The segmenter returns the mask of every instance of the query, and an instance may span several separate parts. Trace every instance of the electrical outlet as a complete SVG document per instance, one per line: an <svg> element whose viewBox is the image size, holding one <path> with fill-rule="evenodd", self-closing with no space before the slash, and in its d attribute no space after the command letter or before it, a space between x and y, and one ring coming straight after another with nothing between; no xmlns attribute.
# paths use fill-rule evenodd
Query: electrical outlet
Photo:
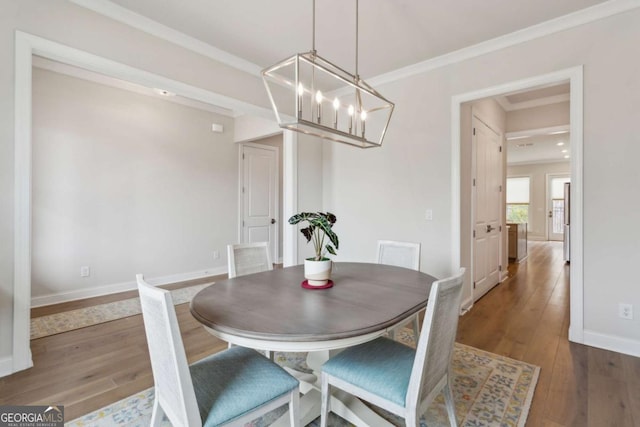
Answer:
<svg viewBox="0 0 640 427"><path fill-rule="evenodd" d="M219 251L213 251L213 259L217 259L216 260L220 258L220 254Z"/></svg>
<svg viewBox="0 0 640 427"><path fill-rule="evenodd" d="M83 277L89 277L90 275L90 267L88 266L81 266L80 269L80 276Z"/></svg>
<svg viewBox="0 0 640 427"><path fill-rule="evenodd" d="M624 319L631 320L633 319L633 307L631 304L619 303L619 317Z"/></svg>

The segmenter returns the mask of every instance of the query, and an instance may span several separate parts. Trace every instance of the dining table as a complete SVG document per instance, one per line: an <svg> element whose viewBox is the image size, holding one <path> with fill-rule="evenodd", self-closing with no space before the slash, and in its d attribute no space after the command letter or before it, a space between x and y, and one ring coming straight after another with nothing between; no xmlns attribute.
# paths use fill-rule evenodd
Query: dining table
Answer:
<svg viewBox="0 0 640 427"><path fill-rule="evenodd" d="M300 381L302 396L300 402L301 425L305 426L320 415L321 398L319 381L322 364L341 349L373 340L402 325L426 307L430 288L436 278L420 271L388 265L353 262L333 262L330 287L309 289L304 282L304 271L302 265L276 269L220 281L203 289L194 296L190 304L190 312L213 335L231 344L266 351L307 352L306 363L313 372L302 372L287 368ZM357 426L393 426L358 399L338 390L333 390L331 400L331 411ZM272 426L288 425L286 413Z"/></svg>

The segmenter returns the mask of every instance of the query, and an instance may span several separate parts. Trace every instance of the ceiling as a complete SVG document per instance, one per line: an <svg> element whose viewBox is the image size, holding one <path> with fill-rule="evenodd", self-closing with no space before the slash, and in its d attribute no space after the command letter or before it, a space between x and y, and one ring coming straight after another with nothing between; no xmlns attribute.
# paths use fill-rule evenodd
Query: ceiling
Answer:
<svg viewBox="0 0 640 427"><path fill-rule="evenodd" d="M501 36L604 2L604 0L482 0L421 1L417 0L366 0L359 3L359 73L366 79ZM311 51L312 0L191 0L187 1L127 0L103 0L102 4L115 4L208 44L264 68L295 53ZM316 47L319 54L349 71L355 71L355 1L333 0L316 0ZM90 7L90 3L77 1Z"/></svg>
<svg viewBox="0 0 640 427"><path fill-rule="evenodd" d="M507 164L512 165L569 161L571 154L569 132L558 134L534 134L516 139L507 139Z"/></svg>
<svg viewBox="0 0 640 427"><path fill-rule="evenodd" d="M568 82L564 84L556 85L511 93L496 97L497 102L502 106L505 111L512 111L569 101L570 99L570 86Z"/></svg>
<svg viewBox="0 0 640 427"><path fill-rule="evenodd" d="M604 0L527 0L515 2L511 0L457 0L441 1L397 0L367 0L359 3L359 72L365 79L383 74L530 27L607 1ZM100 8L93 8L97 4L83 0L70 0L102 13L106 9L126 9L126 13L139 14L133 21L142 22L146 18L228 53L260 68L269 66L295 53L311 50L312 0L190 0L186 2L166 0L100 0ZM316 47L318 54L350 71L355 71L355 1L333 0L316 0ZM507 156L509 165L560 161L567 161L564 156L570 154L568 133L551 135L534 133L525 137L507 141ZM569 83L506 94L495 98L506 112L569 101ZM143 87L131 88L131 84L102 76L71 72L53 61L42 61L35 66L158 97ZM214 106L199 105L185 98L173 97L168 100L227 115L234 115L230 111Z"/></svg>

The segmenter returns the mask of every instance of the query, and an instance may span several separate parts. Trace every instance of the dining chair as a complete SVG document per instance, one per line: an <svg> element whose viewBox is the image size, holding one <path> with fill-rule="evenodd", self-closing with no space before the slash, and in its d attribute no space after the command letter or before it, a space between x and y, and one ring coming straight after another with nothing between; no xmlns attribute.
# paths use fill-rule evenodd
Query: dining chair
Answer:
<svg viewBox="0 0 640 427"><path fill-rule="evenodd" d="M253 243L230 244L227 246L228 254L228 277L233 278L239 276L256 273L269 270L273 270L273 266L269 252L268 242L257 242Z"/></svg>
<svg viewBox="0 0 640 427"><path fill-rule="evenodd" d="M150 426L159 427L165 414L173 426L195 427L226 426L240 426L288 402L291 426L299 427L299 382L282 368L252 349L236 347L214 354L189 366L183 344L171 295L169 291L147 285L142 274L137 274L137 281L155 388L155 398Z"/></svg>
<svg viewBox="0 0 640 427"><path fill-rule="evenodd" d="M377 263L381 264L397 266L411 269L419 271L420 257L420 243L394 241L388 240L379 240L377 243ZM419 330L419 313L416 313L411 320L414 337L415 341L418 342ZM395 337L395 330L390 330L389 335L393 340Z"/></svg>
<svg viewBox="0 0 640 427"><path fill-rule="evenodd" d="M464 269L460 269L456 275L433 283L430 292L424 322L416 349L384 337L347 349L328 360L322 367L321 382L322 396L321 427L326 427L329 408L330 387L336 387L404 418L407 426L418 426L420 417L439 393L443 392L448 415L451 426L457 426L454 401L450 385L450 368L460 309Z"/></svg>

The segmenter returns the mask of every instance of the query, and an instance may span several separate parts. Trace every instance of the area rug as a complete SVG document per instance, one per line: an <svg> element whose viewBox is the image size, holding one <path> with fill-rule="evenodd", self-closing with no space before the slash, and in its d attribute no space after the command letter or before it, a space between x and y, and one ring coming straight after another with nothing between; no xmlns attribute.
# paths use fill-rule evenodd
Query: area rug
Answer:
<svg viewBox="0 0 640 427"><path fill-rule="evenodd" d="M82 328L135 315L141 314L140 299L137 297L128 299L53 314L34 318L31 319L31 328L30 333L31 339L41 338L47 336ZM175 305L190 302L194 295L205 287L215 283L209 282L170 291Z"/></svg>
<svg viewBox="0 0 640 427"><path fill-rule="evenodd" d="M453 376L452 386L456 407L457 418L460 426L475 427L501 427L506 426L521 427L525 425L539 373L540 367L456 343L452 362ZM67 423L68 427L109 427L113 426L134 427L145 427L149 425L153 402L153 388L151 388ZM449 426L444 400L441 394L432 404L420 421L420 427L440 427ZM276 361L281 364L308 371L305 361L306 353L276 353ZM249 427L266 427L286 411L286 405L246 425ZM381 409L371 406L375 411L396 426L404 425L403 420ZM352 425L331 413L329 426L346 427ZM404 330L398 334L401 340L412 344L412 331ZM320 425L318 418L308 426L316 427ZM172 425L165 419L162 426L168 427Z"/></svg>

